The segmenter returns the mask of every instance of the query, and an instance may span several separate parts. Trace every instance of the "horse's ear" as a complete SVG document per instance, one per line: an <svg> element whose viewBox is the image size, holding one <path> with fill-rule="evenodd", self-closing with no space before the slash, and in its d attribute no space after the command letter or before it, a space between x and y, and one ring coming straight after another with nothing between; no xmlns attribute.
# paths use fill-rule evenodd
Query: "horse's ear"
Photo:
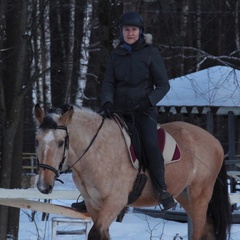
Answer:
<svg viewBox="0 0 240 240"><path fill-rule="evenodd" d="M67 111L59 118L59 122L63 125L65 126L69 124L72 118L74 111L73 106L71 106L68 111Z"/></svg>
<svg viewBox="0 0 240 240"><path fill-rule="evenodd" d="M45 113L42 109L39 104L36 104L35 107L34 111L35 117L38 123L40 124L42 123L45 116Z"/></svg>

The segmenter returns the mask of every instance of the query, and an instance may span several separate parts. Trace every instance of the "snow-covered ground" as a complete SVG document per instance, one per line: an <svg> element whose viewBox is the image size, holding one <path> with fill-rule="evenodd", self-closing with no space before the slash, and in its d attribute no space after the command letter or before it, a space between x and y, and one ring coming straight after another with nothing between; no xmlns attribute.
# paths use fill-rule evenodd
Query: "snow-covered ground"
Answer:
<svg viewBox="0 0 240 240"><path fill-rule="evenodd" d="M113 222L110 228L110 234L112 240L159 240L181 240L179 239L188 240L188 234L187 223L181 223L173 221L169 221L159 218L155 218L148 216L144 214L134 213L130 207L130 210L125 216L122 223ZM51 240L52 220L56 215L49 214L49 220L42 221L42 213L40 212L35 213L34 217L34 221L32 221L32 211L26 210L21 210L20 223L19 236L19 240ZM65 182L63 184L56 182L55 189L62 190L72 190L76 189L71 179L71 174L61 175L61 179ZM231 240L240 240L240 224L233 224L231 231ZM56 239L61 240L74 240L76 239L81 240L86 238L82 235L68 235L66 236L60 236ZM73 200L54 200L53 202L58 204L70 206ZM69 229L73 229L70 225ZM74 229L76 230L76 226Z"/></svg>

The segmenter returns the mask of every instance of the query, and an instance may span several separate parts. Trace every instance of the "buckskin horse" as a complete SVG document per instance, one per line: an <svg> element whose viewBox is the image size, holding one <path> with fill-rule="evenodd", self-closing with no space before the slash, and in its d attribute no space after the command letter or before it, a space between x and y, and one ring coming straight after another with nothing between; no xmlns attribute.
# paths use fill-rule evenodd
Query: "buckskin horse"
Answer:
<svg viewBox="0 0 240 240"><path fill-rule="evenodd" d="M83 108L71 107L65 110L61 109L52 110L47 113L37 104L35 108L35 116L39 126L36 135L36 151L39 163L39 178L37 184L39 191L46 194L51 193L65 161L71 166L74 183L84 198L88 211L94 223L88 235L88 240L110 240L109 227L121 210L127 205L129 194L132 190L138 170L131 163L127 146L117 123L111 119L105 119L97 113L89 109ZM229 238L230 232L230 205L228 195L226 169L223 161L224 157L223 150L218 140L202 128L183 122L173 122L160 125L175 139L181 150L181 160L170 164L166 165L165 174L168 190L185 210L192 222L192 240L208 239L225 240ZM137 207L159 205L147 172L148 179L140 197L133 203L129 205Z"/></svg>

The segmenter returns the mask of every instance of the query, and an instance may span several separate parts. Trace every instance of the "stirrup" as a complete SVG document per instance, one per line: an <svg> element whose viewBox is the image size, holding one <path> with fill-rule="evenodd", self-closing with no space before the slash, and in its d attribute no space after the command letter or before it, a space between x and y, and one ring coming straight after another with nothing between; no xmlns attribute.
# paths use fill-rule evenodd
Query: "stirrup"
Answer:
<svg viewBox="0 0 240 240"><path fill-rule="evenodd" d="M72 205L70 206L76 209L76 210L83 213L87 212L87 210L84 200L83 201L70 204Z"/></svg>
<svg viewBox="0 0 240 240"><path fill-rule="evenodd" d="M160 192L158 196L159 204L161 204L163 208L164 209L160 208L163 210L168 210L176 207L177 204L172 196L173 195L170 195L167 191L163 190L161 193Z"/></svg>

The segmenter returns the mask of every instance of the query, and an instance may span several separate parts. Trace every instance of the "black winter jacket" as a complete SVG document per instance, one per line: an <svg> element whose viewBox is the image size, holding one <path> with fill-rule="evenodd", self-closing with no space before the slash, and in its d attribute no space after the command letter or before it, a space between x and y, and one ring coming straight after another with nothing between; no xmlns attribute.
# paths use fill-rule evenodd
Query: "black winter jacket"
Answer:
<svg viewBox="0 0 240 240"><path fill-rule="evenodd" d="M101 106L108 101L114 104L114 109L127 110L131 110L140 103L142 99L148 98L152 106L154 106L163 98L170 88L167 74L163 60L158 50L151 45L145 42L145 40L141 39L132 46L132 50L130 52L120 43L113 51L109 60L102 86L101 95Z"/></svg>

